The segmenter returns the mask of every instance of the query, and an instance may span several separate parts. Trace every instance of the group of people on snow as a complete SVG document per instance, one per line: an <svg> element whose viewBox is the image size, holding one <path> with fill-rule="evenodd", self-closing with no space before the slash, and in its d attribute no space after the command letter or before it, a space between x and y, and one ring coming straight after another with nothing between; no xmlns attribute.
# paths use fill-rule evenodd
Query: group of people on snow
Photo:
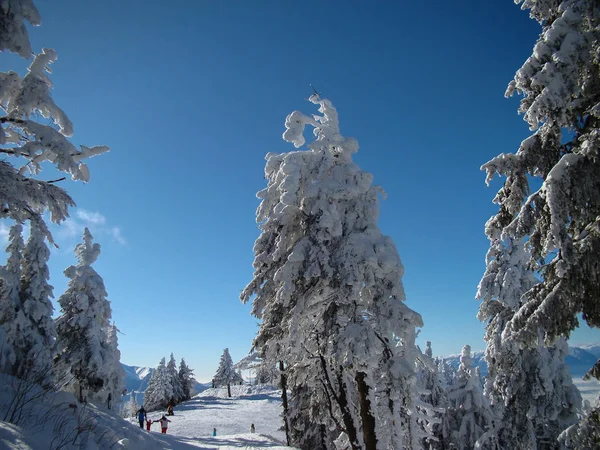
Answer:
<svg viewBox="0 0 600 450"><path fill-rule="evenodd" d="M166 434L168 427L168 423L172 422L163 414L159 420L152 420L148 418L147 413L143 406L136 412L139 423L140 428L144 429L144 423L145 423L147 431L151 431L151 425L154 423L160 423L161 429L161 434ZM169 404L168 415L173 415L173 406ZM255 434L255 427L253 422L250 427L250 432ZM213 436L217 436L217 429L213 427Z"/></svg>
<svg viewBox="0 0 600 450"><path fill-rule="evenodd" d="M158 420L150 420L147 415L147 413L143 406L137 411L137 417L139 422L140 428L144 429L143 428L145 422L146 428L149 432L153 423L160 423L161 429L162 434L166 434L168 427L168 423L171 422L163 413L162 417ZM171 408L171 416L172 414L172 406Z"/></svg>

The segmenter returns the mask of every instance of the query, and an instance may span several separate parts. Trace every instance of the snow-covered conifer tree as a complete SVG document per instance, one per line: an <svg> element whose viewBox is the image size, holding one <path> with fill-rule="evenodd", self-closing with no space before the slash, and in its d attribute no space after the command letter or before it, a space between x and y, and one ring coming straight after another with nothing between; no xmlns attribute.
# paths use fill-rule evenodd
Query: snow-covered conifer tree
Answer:
<svg viewBox="0 0 600 450"><path fill-rule="evenodd" d="M195 381L193 371L192 369L188 367L184 359L182 357L179 367L178 378L179 378L183 393L183 400L181 401L186 401L190 399L194 393L194 383Z"/></svg>
<svg viewBox="0 0 600 450"><path fill-rule="evenodd" d="M92 242L93 237L86 227L83 234L83 243L78 243L74 250L79 264L67 268L64 273L70 280L66 291L58 300L61 307L61 314L56 321L58 340L57 374L60 378L64 378L63 389L74 392L82 402L88 393L94 394L102 389L107 380L110 369L110 363L115 358L106 346L111 314L111 309L102 277L91 267L100 253L100 245Z"/></svg>
<svg viewBox="0 0 600 450"><path fill-rule="evenodd" d="M533 133L523 141L515 154L501 154L484 165L488 182L496 175L507 177L494 200L499 206L499 212L488 223L487 228L501 231L501 238L526 239L530 252L528 267L541 277L540 282L525 294L527 299L510 321L508 328L521 342L537 347L540 329L547 344L551 344L557 336L566 336L578 326L578 313L593 327L600 327L600 311L598 307L600 250L600 160L600 104L598 94L600 83L600 17L597 0L517 0L543 28L531 55L517 72L506 93L508 97L516 93L523 96L519 109ZM533 177L533 186L541 184L540 188L532 191L529 177ZM488 233L492 247L495 238Z"/></svg>
<svg viewBox="0 0 600 450"><path fill-rule="evenodd" d="M29 220L35 224L36 233L46 237L52 243L52 237L43 218L44 211L48 210L52 221L58 224L68 216L68 208L75 204L65 190L55 185L53 181L41 181L31 177L38 175L45 161L51 162L57 170L68 173L73 180L89 181L90 176L88 168L82 161L86 158L106 152L108 148L104 146L77 149L67 138L73 134L73 125L65 113L56 105L51 96L52 82L48 76L51 64L57 60L56 51L45 48L35 56L24 77L12 71L0 73L0 154L14 158L12 163L7 160L0 161L0 219L9 218L19 223ZM40 16L32 0L2 0L0 4L0 51L9 50L27 59L32 53L25 21L35 26L40 24ZM4 335L2 370L15 370L17 358L9 341L17 335L8 331ZM48 330L49 317L36 316L34 320L39 331ZM51 351L51 346L35 357L38 365L45 366L47 359L46 350ZM24 314L33 303L25 299L28 304L17 308ZM8 284L12 290L20 281L13 277ZM37 303L35 314L40 314L42 301ZM20 360L24 364L22 371L32 361ZM13 331L21 324L12 323ZM29 341L22 345L37 345ZM45 340L54 339L44 335Z"/></svg>
<svg viewBox="0 0 600 450"><path fill-rule="evenodd" d="M89 148L82 145L79 151L67 138L73 134L73 125L65 113L54 102L50 94L52 83L48 76L50 65L58 58L54 50L45 48L34 57L27 74L23 77L13 71L0 73L0 152L15 158L14 162L22 166L17 169L7 161L0 161L0 218L8 217L20 222L31 219L42 221L42 213L48 208L52 222L59 223L67 217L69 207L75 204L66 191L51 182L36 180L27 175L29 171L34 175L40 173L43 161L49 161L59 170L67 173L75 180L89 181L89 170L82 160L108 151L106 146ZM40 15L31 0L4 0L0 5L0 50L9 50L29 59L31 52L31 46L24 22L28 21L35 26L40 24ZM44 223L41 230L52 243L52 238Z"/></svg>
<svg viewBox="0 0 600 450"><path fill-rule="evenodd" d="M115 324L111 324L106 331L107 338L104 344L106 348L106 361L107 375L106 382L102 390L103 394L101 400L106 402L110 396L110 405L117 405L121 402L123 394L126 390L125 373L120 361L121 355L118 345L118 338L117 334L118 330Z"/></svg>
<svg viewBox="0 0 600 450"><path fill-rule="evenodd" d="M480 448L497 448L497 421L487 399L484 397L482 381L478 368L474 367L470 346L466 344L463 348L459 367L453 385L449 386L447 394L449 405L447 413L450 435L450 441L455 448L460 450L475 449L477 444Z"/></svg>
<svg viewBox="0 0 600 450"><path fill-rule="evenodd" d="M0 291L0 325L3 331L3 338L0 349L0 370L5 373L16 374L17 362L16 344L20 337L20 331L16 318L18 313L21 308L20 291L20 281L22 266L22 255L24 248L24 244L22 236L22 228L21 224L17 223L10 228L9 235L9 244L6 249L8 253L8 257L6 266L2 267L0 271L1 278Z"/></svg>
<svg viewBox="0 0 600 450"><path fill-rule="evenodd" d="M169 362L167 364L167 372L169 377L173 392L173 396L170 400L173 404L177 404L184 400L184 396L183 387L180 380L176 361L174 357L173 353L171 353Z"/></svg>
<svg viewBox="0 0 600 450"><path fill-rule="evenodd" d="M165 358L162 358L157 368L152 374L147 388L144 394L145 409L148 411L153 411L166 408L173 397L173 392L170 375L165 364Z"/></svg>
<svg viewBox="0 0 600 450"><path fill-rule="evenodd" d="M598 448L600 441L600 408L597 403L593 408L588 404L584 411L581 419L578 423L571 426L560 435L559 440L565 449L574 450L584 450Z"/></svg>
<svg viewBox="0 0 600 450"><path fill-rule="evenodd" d="M422 325L421 317L404 304L405 296L401 280L404 271L392 239L381 234L377 224L380 188L372 184L373 176L361 170L352 160L352 154L359 150L355 138L344 138L340 132L337 112L331 102L314 94L309 100L319 106L320 115L309 117L297 111L287 117L284 139L300 148L305 142L303 132L306 125L314 127L315 141L307 145L309 150L280 154L268 153L265 174L269 185L256 195L263 200L256 213L261 233L254 246L254 278L240 296L243 302L253 299L252 314L261 319L261 325L253 344L267 363L286 368L290 379L309 384L292 386L292 391L310 392L321 405L320 416L302 420L317 427L342 430L352 448L418 448L420 436L415 413L415 328ZM295 371L307 371L312 376L306 377ZM286 419L299 416L293 411Z"/></svg>
<svg viewBox="0 0 600 450"><path fill-rule="evenodd" d="M500 448L512 447L533 449L538 448L554 448L561 432L577 420L577 413L581 403L580 395L572 382L565 361L567 348L564 339L560 339L554 344L547 346L543 343L544 332L540 328L538 346L525 346L518 340L510 327L513 316L527 301L526 293L535 286L538 280L527 265L530 258L523 240L501 239L501 230L492 228L493 221L487 228L488 236L494 236L493 244L487 256L488 260L485 274L479 285L477 297L483 300L479 312L480 320L487 322L485 338L487 342L486 359L488 366L485 388L485 392L498 416L502 418L502 427L498 432Z"/></svg>
<svg viewBox="0 0 600 450"><path fill-rule="evenodd" d="M53 358L55 354L56 330L52 316L54 307L49 299L53 297L52 286L48 284L49 274L47 263L50 253L45 241L44 224L35 218L30 221L30 235L23 250L20 299L19 311L15 320L19 329L19 338L16 342L18 358L16 362L17 366L16 374L18 377L33 376L40 382L49 382Z"/></svg>
<svg viewBox="0 0 600 450"><path fill-rule="evenodd" d="M238 376L233 366L233 362L228 349L229 348L225 348L221 357L219 366L213 378L214 382L216 386L227 386L228 390L228 396L231 397L231 384L235 384L235 382Z"/></svg>
<svg viewBox="0 0 600 450"><path fill-rule="evenodd" d="M421 425L426 433L426 435L423 439L423 448L444 450L448 448L449 438L448 422L445 414L448 404L444 381L440 378L439 369L439 360L433 358L431 342L427 340L425 353L421 355L417 361L417 387L420 393L420 397L417 404L420 415L424 415L426 419L418 419Z"/></svg>
<svg viewBox="0 0 600 450"><path fill-rule="evenodd" d="M130 397L124 405L123 407L122 414L123 417L127 418L136 416L136 412L140 409L140 407L136 399L135 393L131 393Z"/></svg>

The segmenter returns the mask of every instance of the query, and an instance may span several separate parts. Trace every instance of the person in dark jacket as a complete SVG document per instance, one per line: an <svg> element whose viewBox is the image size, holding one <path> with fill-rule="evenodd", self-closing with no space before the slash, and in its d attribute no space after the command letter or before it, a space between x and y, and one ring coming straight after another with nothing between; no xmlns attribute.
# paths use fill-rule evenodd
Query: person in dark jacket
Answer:
<svg viewBox="0 0 600 450"><path fill-rule="evenodd" d="M143 430L144 422L147 418L147 414L143 406L136 412L139 423L141 429L142 428Z"/></svg>

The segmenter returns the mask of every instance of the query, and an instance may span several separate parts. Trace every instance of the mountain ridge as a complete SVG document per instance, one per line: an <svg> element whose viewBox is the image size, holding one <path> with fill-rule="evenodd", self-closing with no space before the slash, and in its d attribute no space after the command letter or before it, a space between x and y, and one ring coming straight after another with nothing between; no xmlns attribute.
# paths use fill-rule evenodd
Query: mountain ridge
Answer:
<svg viewBox="0 0 600 450"><path fill-rule="evenodd" d="M596 343L576 346L569 346L568 354L565 358L565 362L569 368L572 378L581 377L593 366L600 356L600 344ZM482 349L471 353L474 361L474 366L479 367L482 375L487 375L487 364L485 360L485 353ZM441 358L453 367L457 369L460 364L460 354L444 356Z"/></svg>

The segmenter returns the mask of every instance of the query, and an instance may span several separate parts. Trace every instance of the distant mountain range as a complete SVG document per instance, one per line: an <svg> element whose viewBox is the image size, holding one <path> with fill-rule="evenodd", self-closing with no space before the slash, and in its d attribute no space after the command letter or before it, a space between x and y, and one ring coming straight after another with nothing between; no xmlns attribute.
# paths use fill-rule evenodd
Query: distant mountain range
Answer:
<svg viewBox="0 0 600 450"><path fill-rule="evenodd" d="M565 359L565 361L570 370L572 377L575 378L582 377L596 362L600 357L600 344L589 344L581 346L569 346L569 352ZM483 376L487 375L487 365L483 351L476 351L471 353L474 360L474 365L478 366ZM460 355L451 355L443 358L448 364L457 369L460 364Z"/></svg>

